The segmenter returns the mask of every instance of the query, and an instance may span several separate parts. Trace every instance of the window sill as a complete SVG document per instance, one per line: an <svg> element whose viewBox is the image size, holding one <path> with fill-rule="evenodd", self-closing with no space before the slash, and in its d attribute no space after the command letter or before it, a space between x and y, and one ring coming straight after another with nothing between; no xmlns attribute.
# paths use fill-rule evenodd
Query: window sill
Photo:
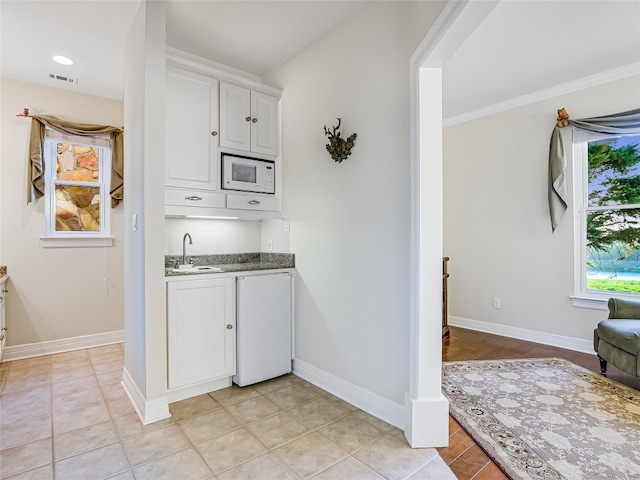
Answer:
<svg viewBox="0 0 640 480"><path fill-rule="evenodd" d="M609 298L598 298L582 296L577 296L575 295L570 297L572 304L575 307L606 311L608 308L607 303Z"/></svg>
<svg viewBox="0 0 640 480"><path fill-rule="evenodd" d="M569 296L574 307L584 308L607 311L608 309L608 299L614 297L638 301L638 295L631 295L614 292L605 293L600 296L595 296L577 295Z"/></svg>
<svg viewBox="0 0 640 480"><path fill-rule="evenodd" d="M40 239L42 248L72 248L95 247L109 247L113 246L114 237L41 237Z"/></svg>

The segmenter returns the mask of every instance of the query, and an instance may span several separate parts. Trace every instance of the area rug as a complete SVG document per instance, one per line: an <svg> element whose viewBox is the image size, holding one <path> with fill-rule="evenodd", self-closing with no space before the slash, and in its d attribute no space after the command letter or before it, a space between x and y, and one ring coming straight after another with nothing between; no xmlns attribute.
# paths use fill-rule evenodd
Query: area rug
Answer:
<svg viewBox="0 0 640 480"><path fill-rule="evenodd" d="M508 476L515 480L525 479L620 480L640 479L640 392L615 382L562 359L528 359L518 360L443 362L443 392L449 400L451 414Z"/></svg>

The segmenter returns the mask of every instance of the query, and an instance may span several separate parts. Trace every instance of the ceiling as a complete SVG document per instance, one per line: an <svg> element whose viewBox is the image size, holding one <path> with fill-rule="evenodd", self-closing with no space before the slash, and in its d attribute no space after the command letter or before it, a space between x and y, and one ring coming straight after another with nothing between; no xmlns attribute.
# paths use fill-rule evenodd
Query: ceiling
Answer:
<svg viewBox="0 0 640 480"><path fill-rule="evenodd" d="M451 118L583 78L635 64L636 73L640 68L640 1L589 0L551 1L505 0L499 3L444 65L444 117ZM141 1L137 0L56 1L0 0L0 74L4 77L116 99L122 99L123 55L125 38ZM258 76L263 76L310 43L366 2L362 1L204 1L168 0L167 5L167 42L170 46ZM73 66L58 66L49 58L55 54L63 54L77 61ZM49 74L78 79L76 84L50 78Z"/></svg>

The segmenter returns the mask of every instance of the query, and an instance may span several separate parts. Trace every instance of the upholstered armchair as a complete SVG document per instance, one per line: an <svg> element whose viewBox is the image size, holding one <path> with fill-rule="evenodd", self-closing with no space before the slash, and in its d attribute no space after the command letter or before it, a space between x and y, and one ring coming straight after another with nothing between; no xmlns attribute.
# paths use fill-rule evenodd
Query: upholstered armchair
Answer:
<svg viewBox="0 0 640 480"><path fill-rule="evenodd" d="M609 315L607 320L602 320L594 331L594 348L598 355L600 361L601 373L605 375L608 362L624 372L634 376L640 376L640 364L638 360L640 355L640 301L635 301L616 298L610 298L608 302Z"/></svg>

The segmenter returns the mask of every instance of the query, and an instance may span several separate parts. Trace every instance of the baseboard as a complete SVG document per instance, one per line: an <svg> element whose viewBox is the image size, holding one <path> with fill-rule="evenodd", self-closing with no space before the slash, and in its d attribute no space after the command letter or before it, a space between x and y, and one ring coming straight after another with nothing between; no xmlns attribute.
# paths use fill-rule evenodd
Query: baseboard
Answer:
<svg viewBox="0 0 640 480"><path fill-rule="evenodd" d="M168 402L172 403L203 394L232 386L232 377L223 377L225 378L205 382L200 384L168 390L167 395Z"/></svg>
<svg viewBox="0 0 640 480"><path fill-rule="evenodd" d="M111 344L124 342L124 330L116 331L68 338L64 339L19 345L6 346L3 350L2 361L9 361L75 350L89 348Z"/></svg>
<svg viewBox="0 0 640 480"><path fill-rule="evenodd" d="M449 316L449 325L507 337L514 338L566 349L595 355L592 341L563 336L498 324L459 317Z"/></svg>
<svg viewBox="0 0 640 480"><path fill-rule="evenodd" d="M123 370L123 375L121 383L143 425L145 425L167 418L171 416L168 406L168 398L165 396L149 401L147 401L125 366Z"/></svg>
<svg viewBox="0 0 640 480"><path fill-rule="evenodd" d="M372 415L400 429L404 429L405 417L405 406L391 401L367 390L352 384L336 376L298 359L294 359L293 364L293 373L307 381Z"/></svg>

